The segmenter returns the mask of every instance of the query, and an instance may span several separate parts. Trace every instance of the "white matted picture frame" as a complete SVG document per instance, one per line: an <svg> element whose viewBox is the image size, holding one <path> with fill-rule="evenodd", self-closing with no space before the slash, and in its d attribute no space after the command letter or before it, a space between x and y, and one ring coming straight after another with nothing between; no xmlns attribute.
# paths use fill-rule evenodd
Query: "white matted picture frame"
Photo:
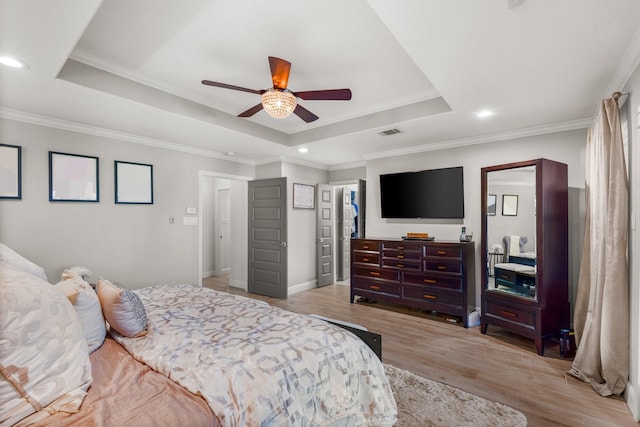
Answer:
<svg viewBox="0 0 640 427"><path fill-rule="evenodd" d="M49 151L49 201L54 202L99 202L99 157Z"/></svg>
<svg viewBox="0 0 640 427"><path fill-rule="evenodd" d="M298 183L293 183L293 208L302 209L315 209L315 185L311 185Z"/></svg>
<svg viewBox="0 0 640 427"><path fill-rule="evenodd" d="M502 216L517 216L518 206L518 195L502 195Z"/></svg>
<svg viewBox="0 0 640 427"><path fill-rule="evenodd" d="M136 163L123 161L114 161L115 199L115 204L153 204L154 200L153 185L153 165L149 164Z"/></svg>
<svg viewBox="0 0 640 427"><path fill-rule="evenodd" d="M21 156L21 146L10 145L6 144L0 144L0 199L22 199L22 184L21 177L22 173Z"/></svg>

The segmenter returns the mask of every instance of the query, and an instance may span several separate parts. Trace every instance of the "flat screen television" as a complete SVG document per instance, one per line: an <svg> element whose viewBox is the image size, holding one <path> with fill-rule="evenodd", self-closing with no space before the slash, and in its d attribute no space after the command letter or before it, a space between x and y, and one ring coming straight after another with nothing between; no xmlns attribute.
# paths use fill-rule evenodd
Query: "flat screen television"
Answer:
<svg viewBox="0 0 640 427"><path fill-rule="evenodd" d="M464 218L464 204L463 167L455 167L412 172L406 172L380 175L381 212L383 218L439 218L450 219Z"/></svg>

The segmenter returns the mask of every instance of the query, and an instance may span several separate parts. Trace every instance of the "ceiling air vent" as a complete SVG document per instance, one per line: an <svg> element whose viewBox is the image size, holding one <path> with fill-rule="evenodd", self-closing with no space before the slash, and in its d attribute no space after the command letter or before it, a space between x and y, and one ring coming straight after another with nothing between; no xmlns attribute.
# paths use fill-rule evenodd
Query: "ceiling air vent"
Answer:
<svg viewBox="0 0 640 427"><path fill-rule="evenodd" d="M379 132L379 135L385 136L389 136L401 133L402 132L398 129L394 128L393 129L389 129L384 131Z"/></svg>

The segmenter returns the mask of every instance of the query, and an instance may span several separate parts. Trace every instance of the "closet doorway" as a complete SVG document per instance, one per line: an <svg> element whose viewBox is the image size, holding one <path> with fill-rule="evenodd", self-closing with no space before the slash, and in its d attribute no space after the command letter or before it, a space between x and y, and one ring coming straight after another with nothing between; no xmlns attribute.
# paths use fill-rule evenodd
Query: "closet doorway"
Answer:
<svg viewBox="0 0 640 427"><path fill-rule="evenodd" d="M250 177L237 176L205 171L200 171L199 175L198 230L198 283L202 285L203 279L214 277L218 283L224 281L226 285L247 290L247 232L246 228L247 208L247 188Z"/></svg>
<svg viewBox="0 0 640 427"><path fill-rule="evenodd" d="M336 249L336 259L334 265L336 265L336 281L340 282L350 279L350 250L351 238L365 238L366 198L366 181L362 180L356 180L356 181L344 183L333 183L336 206L335 205L336 219L336 241L334 246Z"/></svg>

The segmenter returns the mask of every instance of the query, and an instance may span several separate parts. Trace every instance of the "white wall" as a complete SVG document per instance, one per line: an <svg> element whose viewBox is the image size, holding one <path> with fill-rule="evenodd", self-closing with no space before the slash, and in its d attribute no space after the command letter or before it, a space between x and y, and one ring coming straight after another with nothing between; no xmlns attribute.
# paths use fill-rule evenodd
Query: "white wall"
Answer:
<svg viewBox="0 0 640 427"><path fill-rule="evenodd" d="M293 183L299 183L313 185L321 183L328 183L328 171L317 169L286 162L282 162L282 176L287 176L287 196L288 234L288 281L290 294L315 287L317 275L316 260L316 209L293 209Z"/></svg>
<svg viewBox="0 0 640 427"><path fill-rule="evenodd" d="M199 170L216 171L231 175L252 176L254 172L252 166L85 134L3 119L0 122L0 139L2 143L23 146L22 157L23 200L0 200L0 240L31 260L43 266L50 281L57 282L63 269L73 265L84 265L93 271L92 282L101 276L115 280L131 288L170 283L198 283L198 227L182 225L186 206L198 207ZM48 202L48 154L50 150L99 157L100 203ZM152 164L154 179L154 205L114 205L114 160L120 160ZM172 225L169 220L170 216L176 219Z"/></svg>
<svg viewBox="0 0 640 427"><path fill-rule="evenodd" d="M630 248L629 258L630 278L630 311L631 315L630 369L630 377L625 396L629 407L636 421L640 420L640 317L639 313L640 303L640 236L636 227L631 227L629 238ZM638 65L622 92L630 93L625 106L629 112L629 124L630 196L630 207L632 222L633 224L633 215L637 219L640 212L640 150L637 146L640 142L640 96L640 67Z"/></svg>
<svg viewBox="0 0 640 427"><path fill-rule="evenodd" d="M230 286L238 287L247 290L248 282L248 182L240 180L231 180L230 207L230 232L231 236L230 249L231 253L230 262L230 273L229 282Z"/></svg>
<svg viewBox="0 0 640 427"><path fill-rule="evenodd" d="M426 232L438 240L458 240L462 224L467 227L467 233L473 232L476 252L476 306L480 306L481 275L480 270L480 247L481 203L480 170L484 167L539 158L545 158L568 164L568 177L569 187L584 188L584 155L586 140L586 129L578 130L456 148L447 150L432 151L369 161L367 169L367 210L366 214L367 228L367 238L398 238L409 232ZM464 166L465 220L402 220L381 218L379 194L379 175L389 173L451 167ZM577 237L569 235L570 241Z"/></svg>

